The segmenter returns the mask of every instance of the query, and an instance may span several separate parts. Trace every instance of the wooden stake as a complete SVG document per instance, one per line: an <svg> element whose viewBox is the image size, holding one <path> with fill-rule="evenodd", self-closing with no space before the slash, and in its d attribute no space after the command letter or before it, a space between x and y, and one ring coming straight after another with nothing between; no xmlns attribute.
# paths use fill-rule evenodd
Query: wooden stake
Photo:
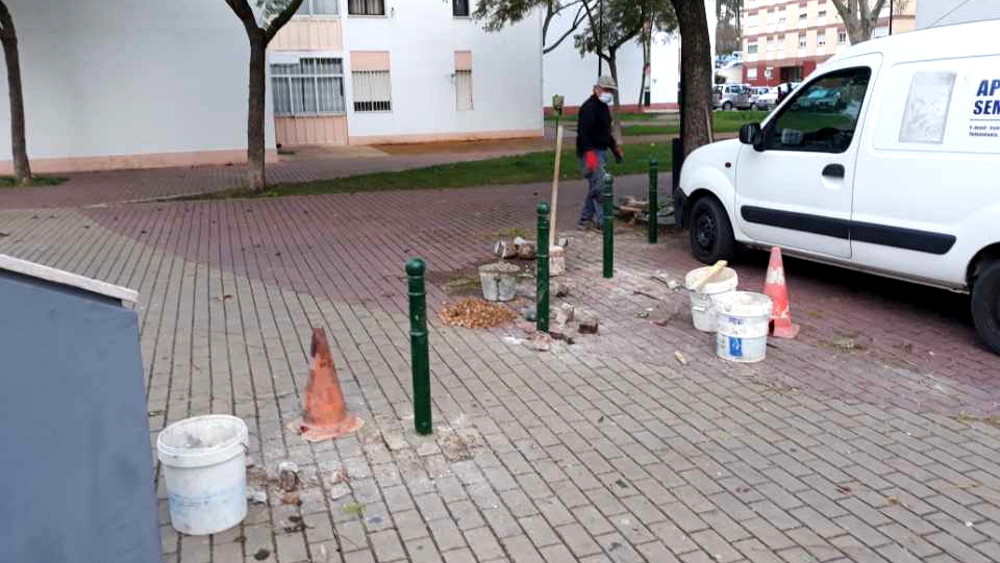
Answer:
<svg viewBox="0 0 1000 563"><path fill-rule="evenodd" d="M556 231L556 221L558 197L558 190L560 175L562 147L563 141L563 125L559 124L557 128L556 148L553 180L551 193L550 216L549 224L550 228L548 244L550 248L554 246Z"/></svg>

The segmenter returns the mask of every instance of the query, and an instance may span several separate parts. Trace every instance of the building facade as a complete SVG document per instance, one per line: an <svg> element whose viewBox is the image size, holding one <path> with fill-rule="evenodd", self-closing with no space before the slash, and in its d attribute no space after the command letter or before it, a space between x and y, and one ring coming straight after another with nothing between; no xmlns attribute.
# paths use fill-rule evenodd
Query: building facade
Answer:
<svg viewBox="0 0 1000 563"><path fill-rule="evenodd" d="M850 44L846 28L831 0L747 0L741 18L743 54L743 82L756 86L773 86L781 83L802 81L821 63ZM907 0L897 13L894 0L889 0L881 12L873 38L913 30L915 25L915 12L917 0Z"/></svg>
<svg viewBox="0 0 1000 563"><path fill-rule="evenodd" d="M28 151L35 173L240 163L245 162L249 48L241 23L222 0L179 0L137 3L133 0L7 0L19 37ZM540 18L533 16L498 33L487 33L469 17L471 0L305 0L299 14L278 33L269 48L266 142L268 159L277 159L277 145L332 145L541 136L543 131L541 108L542 76ZM0 132L9 130L5 64L0 66ZM12 171L9 133L0 134L0 175Z"/></svg>
<svg viewBox="0 0 1000 563"><path fill-rule="evenodd" d="M335 145L510 138L543 135L539 100L542 79L540 21L537 14L499 32L487 33L469 16L476 6L473 0L305 0L298 14L278 34L268 49L276 141L281 146L326 144Z"/></svg>
<svg viewBox="0 0 1000 563"><path fill-rule="evenodd" d="M983 20L1000 19L1000 3L995 0L967 0L963 2L956 2L956 0L920 0L916 13L916 28L921 29Z"/></svg>

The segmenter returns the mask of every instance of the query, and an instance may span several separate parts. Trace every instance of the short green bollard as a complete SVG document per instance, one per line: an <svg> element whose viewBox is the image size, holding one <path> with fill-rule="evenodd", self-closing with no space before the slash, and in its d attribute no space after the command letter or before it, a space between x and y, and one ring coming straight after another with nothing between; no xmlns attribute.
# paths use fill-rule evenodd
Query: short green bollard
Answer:
<svg viewBox="0 0 1000 563"><path fill-rule="evenodd" d="M536 254L537 260L536 285L536 330L547 333L549 329L549 291L550 287L549 272L549 233L550 229L549 218L549 205L545 203L538 203L537 208L537 247Z"/></svg>
<svg viewBox="0 0 1000 563"><path fill-rule="evenodd" d="M432 433L432 423L429 360L425 284L424 276L426 263L420 258L413 258L407 262L405 268L409 282L411 354L415 429L418 434L426 435Z"/></svg>
<svg viewBox="0 0 1000 563"><path fill-rule="evenodd" d="M604 246L603 247L603 277L609 279L613 277L613 265L614 243L613 238L614 234L613 199L613 179L612 175L606 173L604 181L603 202L603 214L602 225Z"/></svg>
<svg viewBox="0 0 1000 563"><path fill-rule="evenodd" d="M651 245L657 243L658 235L658 162L655 157L650 160L648 210L648 241Z"/></svg>

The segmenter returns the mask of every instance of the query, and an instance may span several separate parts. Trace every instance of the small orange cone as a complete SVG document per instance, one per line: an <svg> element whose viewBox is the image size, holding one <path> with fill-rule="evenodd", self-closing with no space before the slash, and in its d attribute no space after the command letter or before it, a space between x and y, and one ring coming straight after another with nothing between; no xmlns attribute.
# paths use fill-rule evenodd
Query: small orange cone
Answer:
<svg viewBox="0 0 1000 563"><path fill-rule="evenodd" d="M792 323L789 301L784 272L781 251L780 247L772 247L765 283L764 294L771 298L773 304L771 326L773 336L781 338L795 338L799 332L800 326Z"/></svg>
<svg viewBox="0 0 1000 563"><path fill-rule="evenodd" d="M364 425L363 421L347 411L339 381L325 333L322 328L314 328L311 347L312 360L310 366L310 375L306 390L303 416L287 426L290 430L300 433L305 440L312 442L333 439L356 431Z"/></svg>

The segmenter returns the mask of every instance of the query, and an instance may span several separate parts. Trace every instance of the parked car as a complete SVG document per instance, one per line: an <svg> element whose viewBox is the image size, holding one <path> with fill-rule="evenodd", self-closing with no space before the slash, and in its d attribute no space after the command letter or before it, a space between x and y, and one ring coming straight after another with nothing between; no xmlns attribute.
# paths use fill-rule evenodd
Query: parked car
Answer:
<svg viewBox="0 0 1000 563"><path fill-rule="evenodd" d="M722 109L727 111L735 109L749 109L753 106L750 100L750 89L749 85L743 84L726 84L722 85L716 85L714 91L713 107L716 109Z"/></svg>
<svg viewBox="0 0 1000 563"><path fill-rule="evenodd" d="M779 91L787 92L798 87L800 83L796 82L782 83L775 87L769 88L768 92L760 95L754 100L754 109L763 110L771 110L776 106L779 95Z"/></svg>
<svg viewBox="0 0 1000 563"><path fill-rule="evenodd" d="M1000 194L995 174L1000 167L1000 121L990 115L1000 115L1000 42L1000 19L923 30L865 42L840 51L782 101L762 123L745 124L737 138L699 148L685 159L675 197L682 224L689 227L692 255L706 264L731 257L738 243L761 248L779 246L789 255L970 294L972 318L982 342L1000 355Z"/></svg>
<svg viewBox="0 0 1000 563"><path fill-rule="evenodd" d="M752 107L756 108L758 99L762 95L768 94L771 88L765 87L751 87L750 96L750 102Z"/></svg>

